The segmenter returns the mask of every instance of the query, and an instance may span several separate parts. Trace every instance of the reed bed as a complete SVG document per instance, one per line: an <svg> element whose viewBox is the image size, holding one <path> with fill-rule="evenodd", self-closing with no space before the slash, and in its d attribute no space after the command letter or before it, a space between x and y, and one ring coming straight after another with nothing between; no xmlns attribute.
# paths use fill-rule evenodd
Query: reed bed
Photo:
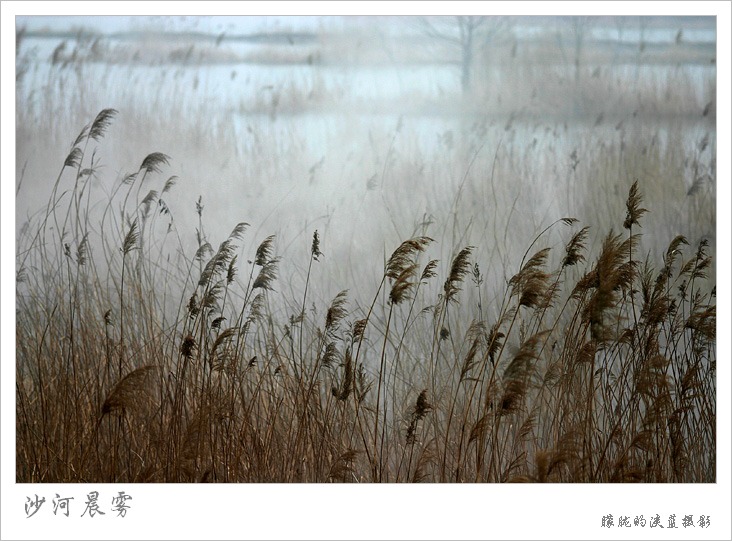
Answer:
<svg viewBox="0 0 732 541"><path fill-rule="evenodd" d="M280 280L284 261L278 234L261 233L243 218L219 239L208 233L210 220L201 197L195 204L196 221L178 221L166 201L176 190L176 176L168 174L175 160L161 152L148 153L133 172L117 178L111 190L102 188L98 154L119 112L104 108L72 141L44 207L18 231L16 312L17 482L584 482L716 482L716 290L712 251L705 237L671 235L661 251L644 248L644 232L654 224L653 199L644 200L644 180L625 183L622 195L603 206L615 216L612 226L602 230L563 214L536 234L511 241L527 246L519 262L484 257L486 246L464 243L460 232L469 226L456 203L449 228L406 235L384 253L374 252L352 275L354 282L327 298L310 284L352 264L333 253L317 228L309 232L297 255L298 280ZM449 199L457 203L472 186L463 180ZM184 240L195 233L193 249ZM501 273L488 267L500 261Z"/></svg>

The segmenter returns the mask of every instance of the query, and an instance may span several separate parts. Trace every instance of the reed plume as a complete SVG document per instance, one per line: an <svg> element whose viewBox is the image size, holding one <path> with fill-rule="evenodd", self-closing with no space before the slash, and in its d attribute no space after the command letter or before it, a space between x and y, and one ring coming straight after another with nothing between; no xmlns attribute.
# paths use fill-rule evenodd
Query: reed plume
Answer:
<svg viewBox="0 0 732 541"><path fill-rule="evenodd" d="M462 249L455 257L452 262L449 274L443 286L445 301L447 303L452 302L456 302L456 295L462 289L458 286L463 282L465 276L470 272L471 268L469 258L475 247L469 246Z"/></svg>
<svg viewBox="0 0 732 541"><path fill-rule="evenodd" d="M113 119L119 112L115 109L109 108L101 111L94 120L88 133L88 136L98 142L102 139L106 131L109 127ZM77 138L77 142L74 144L78 144L80 138Z"/></svg>
<svg viewBox="0 0 732 541"><path fill-rule="evenodd" d="M163 171L160 168L161 165L169 165L170 157L164 153L158 152L154 152L145 157L139 168L140 171L161 173L159 172Z"/></svg>
<svg viewBox="0 0 732 541"><path fill-rule="evenodd" d="M107 414L124 415L127 410L140 406L141 402L149 392L149 386L152 382L154 377L159 371L159 366L153 365L149 365L134 370L118 381L109 393L102 406L101 410L102 416Z"/></svg>
<svg viewBox="0 0 732 541"><path fill-rule="evenodd" d="M640 225L639 219L648 211L644 208L641 208L642 198L638 188L638 182L636 179L629 190L629 195L626 203L627 213L623 225L624 229L632 229L632 225Z"/></svg>

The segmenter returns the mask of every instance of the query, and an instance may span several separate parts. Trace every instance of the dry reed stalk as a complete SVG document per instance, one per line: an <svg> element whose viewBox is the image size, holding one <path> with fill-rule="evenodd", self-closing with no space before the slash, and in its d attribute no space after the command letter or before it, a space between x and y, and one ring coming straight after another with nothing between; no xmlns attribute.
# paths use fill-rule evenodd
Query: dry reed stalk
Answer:
<svg viewBox="0 0 732 541"><path fill-rule="evenodd" d="M642 261L635 258L641 236L632 234L646 212L636 181L626 201L625 235L607 234L592 267L585 268L587 226L570 238L552 273L547 268L550 251L533 249L539 234L525 253L518 272L503 291L490 292L499 302L482 305L482 275L469 246L454 257L435 309L416 311L435 314L430 322L410 317L421 287L436 275L437 260L430 260L419 275L418 259L432 239L420 236L403 243L388 260L369 312L345 329L348 313L345 289L332 300L319 327L305 317L309 276L300 309L282 334L281 305L268 306L279 259L273 257L273 237L266 238L255 251L248 284L237 292L236 243L247 225L241 222L215 252L208 242L200 219L196 256L181 258L181 282L195 286L180 298L181 321L162 312L170 288L160 294L149 271L164 261L151 258L152 210L174 183L171 176L161 191L147 189L130 214L108 203L101 239L106 261L95 261L96 234L84 215L83 198L93 185L87 180L100 171L94 154L85 157L87 143L101 139L117 111L107 109L79 134L62 167L75 169L67 219L78 228L75 237L56 213L63 196L54 188L40 232L49 218L57 220L55 232L25 233L33 250L19 254L18 285L31 291L18 299L19 473L44 480L147 479L211 481L232 480L365 480L371 469L373 480L398 480L520 480L536 482L674 481L685 482L714 479L716 462L715 291L702 282L713 267L704 240L688 261L682 252L688 241L680 234L669 243L657 273L652 252ZM90 446L62 450L106 415L118 417L117 432L108 433L112 466L85 461ZM169 374L160 406L139 468L130 454L146 439L132 410L155 404L153 377L159 370ZM476 319L456 301L468 271L476 286L480 310L496 310L494 326ZM167 155L152 152L115 190L141 190L144 179L169 163ZM98 364L113 355L114 332L119 332L120 368L115 384L105 397ZM581 276L561 310L555 303L570 266ZM367 365L380 357L378 393L371 393ZM396 416L411 389L425 387L404 417ZM156 363L126 374L122 362L142 357ZM105 333L93 334L118 292L119 306L114 327L109 309L104 317ZM328 366L338 369L330 393L320 385ZM322 256L317 230L310 248L310 266ZM105 273L118 290L110 294L98 285ZM239 407L247 412L234 429L230 423ZM516 342L522 345L515 356L502 362ZM197 283L189 274L197 261L200 272ZM224 326L237 312L241 315L230 329ZM49 239L60 247L57 255L47 247ZM303 368L294 375L289 368L294 362ZM175 281L175 267L164 270ZM127 280L134 267L137 281ZM482 456L491 457L487 471ZM168 445L168 456L157 454Z"/></svg>

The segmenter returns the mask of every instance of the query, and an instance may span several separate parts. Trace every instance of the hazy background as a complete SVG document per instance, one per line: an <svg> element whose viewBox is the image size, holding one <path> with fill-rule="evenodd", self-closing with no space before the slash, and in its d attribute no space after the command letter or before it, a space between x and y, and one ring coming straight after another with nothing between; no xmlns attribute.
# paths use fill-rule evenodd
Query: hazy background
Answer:
<svg viewBox="0 0 732 541"><path fill-rule="evenodd" d="M164 198L183 240L195 250L196 200L202 196L204 236L216 247L239 221L251 223L252 244L276 233L285 277L302 270L314 229L319 229L328 266L319 274L330 285L324 299L341 289L380 279L381 263L401 241L415 234L429 234L441 243L440 259L447 262L463 245L477 245L476 257L499 284L514 273L525 250L538 232L562 216L577 217L601 237L607 226L621 227L628 187L637 177L651 212L643 233L659 242L658 254L676 234L715 240L716 29L714 18L688 17L256 17L18 17L16 23L17 229L47 200L50 187L78 132L105 107L120 111L98 148L92 182L107 194L152 151L170 155L170 166L143 188L159 191L167 177L178 176L177 186Z"/></svg>

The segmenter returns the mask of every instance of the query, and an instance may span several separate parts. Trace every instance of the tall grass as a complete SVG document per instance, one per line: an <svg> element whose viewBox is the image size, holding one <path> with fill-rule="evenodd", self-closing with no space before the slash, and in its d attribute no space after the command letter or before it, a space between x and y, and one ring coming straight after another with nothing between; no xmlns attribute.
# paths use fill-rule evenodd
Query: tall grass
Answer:
<svg viewBox="0 0 732 541"><path fill-rule="evenodd" d="M17 482L715 482L716 478L716 301L712 260L706 239L691 244L685 236L670 236L662 253L643 250L643 232L654 221L653 201L643 201L644 181L624 185L624 203L606 205L616 217L613 229L598 231L572 217L556 216L553 224L521 241L527 248L518 266L500 269L507 281L485 280L480 247L458 242L466 222L455 205L451 233L414 234L384 254L373 253L354 276L354 283L325 303L311 295L311 280L351 261L329 256L328 246L314 229L302 247L303 285L281 283L277 235L252 235L247 222L232 223L230 235L214 241L207 232L209 220L201 198L196 204L197 223L178 223L166 202L177 180L165 173L171 159L158 151L147 155L135 172L118 178L110 192L101 193L97 151L118 112L105 108L74 140L44 207L17 234ZM194 231L197 245L190 251L183 238ZM433 254L452 254L441 263Z"/></svg>

